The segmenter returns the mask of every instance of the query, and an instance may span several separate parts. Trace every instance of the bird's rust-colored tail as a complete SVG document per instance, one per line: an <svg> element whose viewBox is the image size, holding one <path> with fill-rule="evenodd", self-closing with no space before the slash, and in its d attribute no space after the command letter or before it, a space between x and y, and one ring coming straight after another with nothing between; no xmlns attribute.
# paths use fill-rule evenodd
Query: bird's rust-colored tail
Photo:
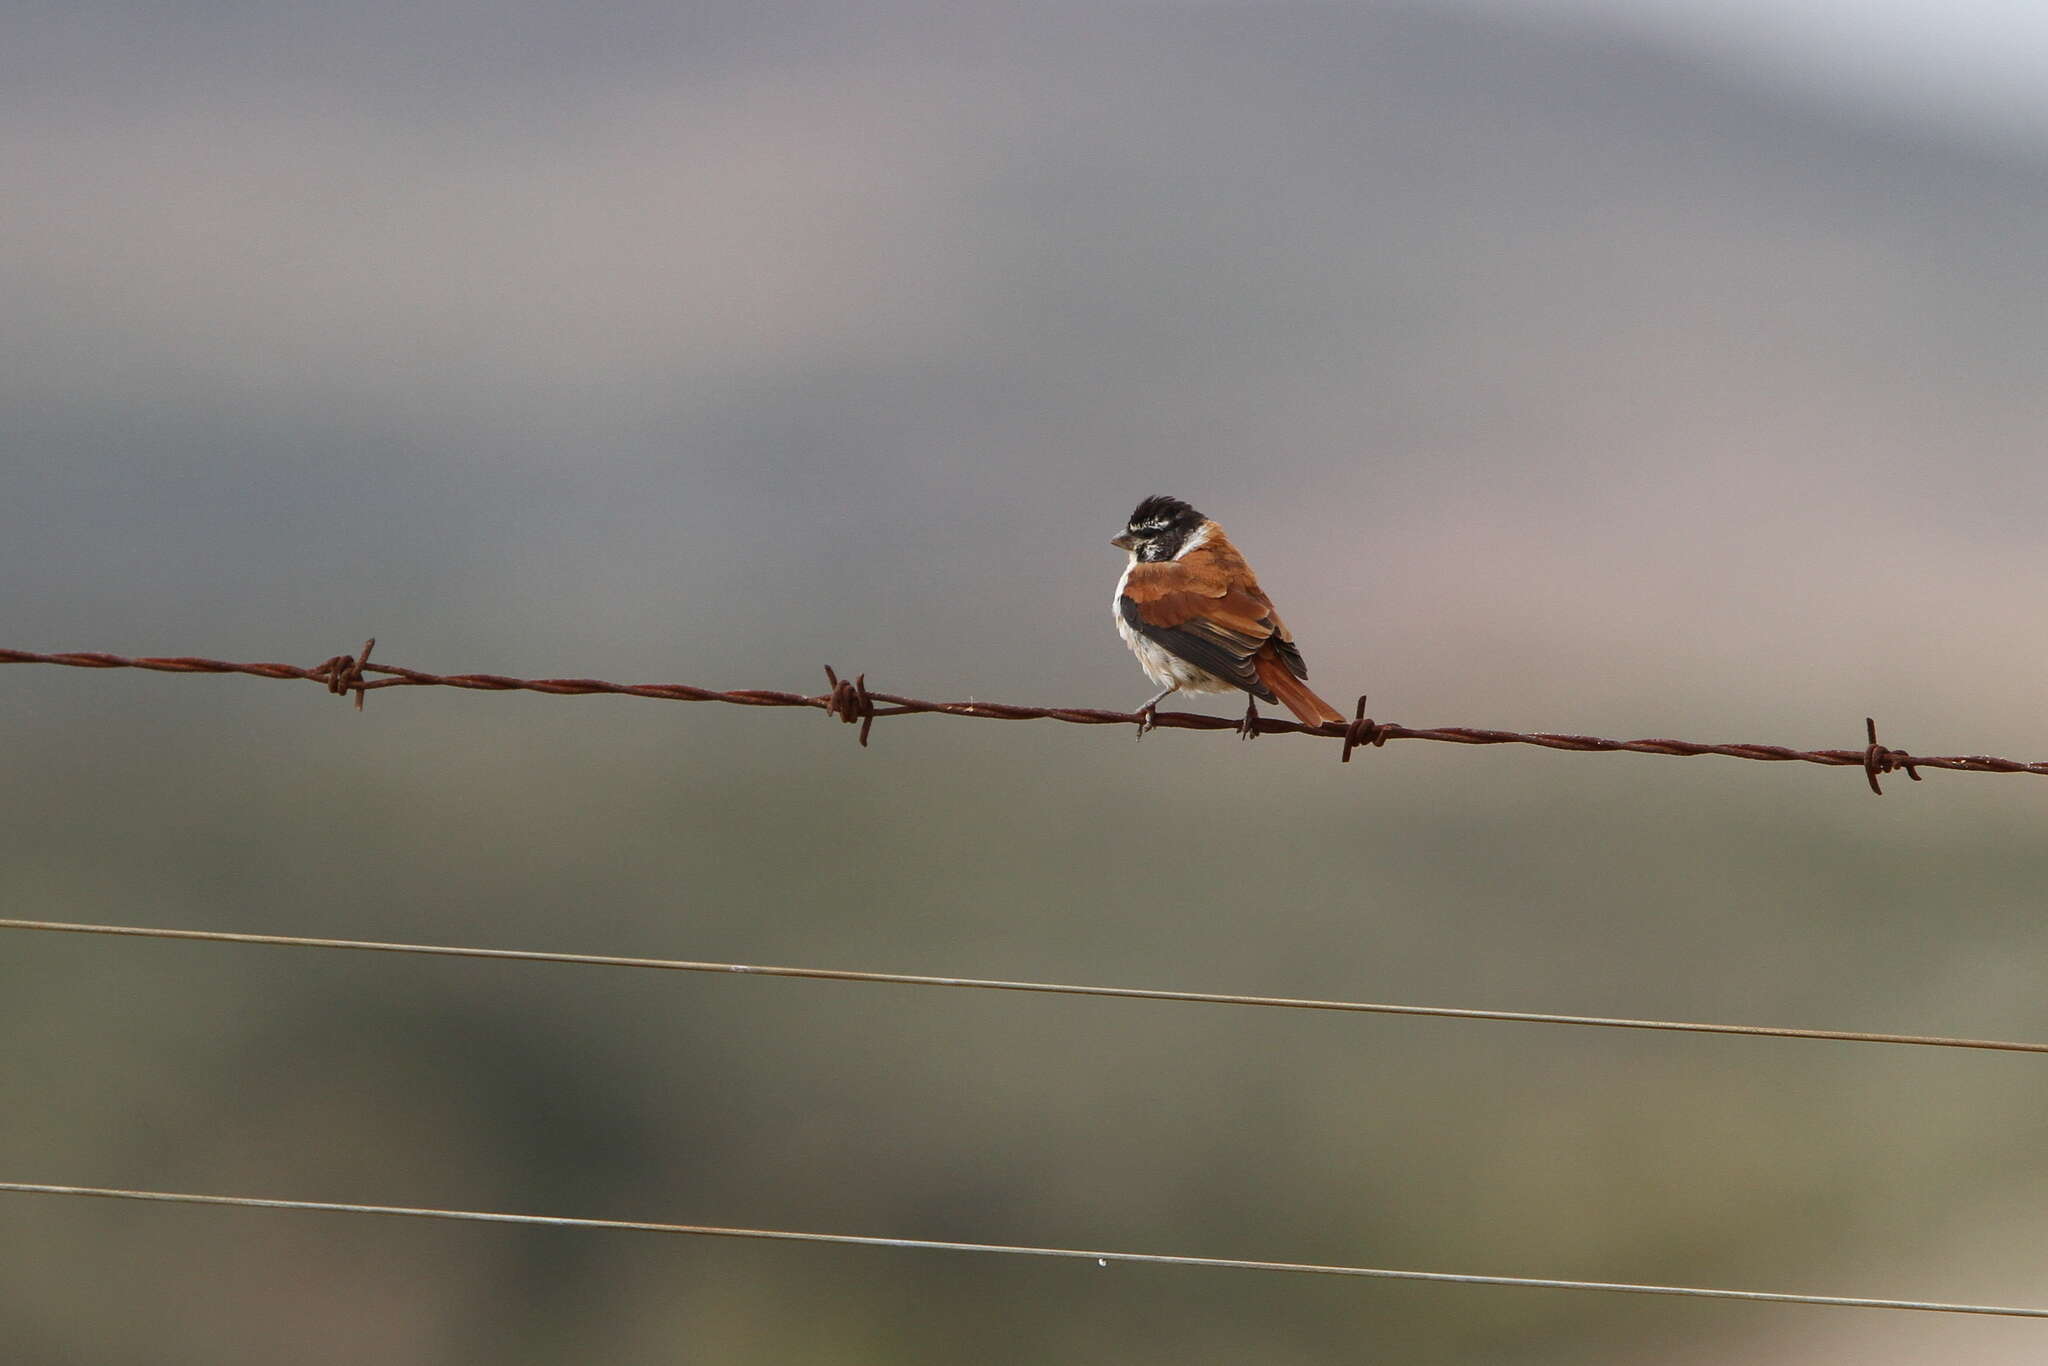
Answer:
<svg viewBox="0 0 2048 1366"><path fill-rule="evenodd" d="M1303 723L1311 725L1345 721L1344 717L1316 694L1288 668L1269 647L1254 657L1254 667L1260 681Z"/></svg>

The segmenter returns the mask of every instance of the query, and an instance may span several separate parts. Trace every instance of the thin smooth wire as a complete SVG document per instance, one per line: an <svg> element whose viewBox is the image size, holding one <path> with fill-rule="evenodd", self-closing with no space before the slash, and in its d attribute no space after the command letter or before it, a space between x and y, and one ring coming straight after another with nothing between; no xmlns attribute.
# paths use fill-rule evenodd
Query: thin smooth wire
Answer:
<svg viewBox="0 0 2048 1366"><path fill-rule="evenodd" d="M570 953L0 918L0 930L24 930L237 944L350 950L464 958L1002 991L1141 1000L1709 1034L1772 1037L2048 1054L2048 1043L1788 1027L1676 1021L1073 984L706 961Z"/></svg>
<svg viewBox="0 0 2048 1366"><path fill-rule="evenodd" d="M1842 1307L2048 1319L2048 1308L2023 1307L1646 1284L1465 1274L1350 1266L841 1234L331 1202L319 1202L0 1181L0 1191L200 1205L376 1215L441 1220L909 1249L1092 1260L1103 1266L1113 1263L1160 1265L1546 1289L1562 1289Z"/></svg>

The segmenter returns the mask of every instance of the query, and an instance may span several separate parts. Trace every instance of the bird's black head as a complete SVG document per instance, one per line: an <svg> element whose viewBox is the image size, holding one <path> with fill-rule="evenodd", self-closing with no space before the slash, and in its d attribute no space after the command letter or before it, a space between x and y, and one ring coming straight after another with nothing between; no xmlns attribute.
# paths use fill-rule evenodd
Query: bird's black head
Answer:
<svg viewBox="0 0 2048 1366"><path fill-rule="evenodd" d="M1156 494L1140 502L1130 517L1125 533L1113 539L1112 544L1133 552L1140 561L1151 562L1171 559L1178 554L1188 539L1207 519L1189 504L1171 497Z"/></svg>

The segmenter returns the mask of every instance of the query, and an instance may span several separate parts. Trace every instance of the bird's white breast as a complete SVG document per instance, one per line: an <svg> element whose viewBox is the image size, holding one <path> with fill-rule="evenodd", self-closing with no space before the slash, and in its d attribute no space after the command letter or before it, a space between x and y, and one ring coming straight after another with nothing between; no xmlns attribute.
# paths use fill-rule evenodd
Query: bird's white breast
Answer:
<svg viewBox="0 0 2048 1366"><path fill-rule="evenodd" d="M1235 685L1187 662L1134 630L1124 617L1122 603L1131 570L1138 562L1134 553L1119 579L1112 603L1112 614L1119 634L1136 657L1142 669L1155 685L1193 693L1232 691Z"/></svg>

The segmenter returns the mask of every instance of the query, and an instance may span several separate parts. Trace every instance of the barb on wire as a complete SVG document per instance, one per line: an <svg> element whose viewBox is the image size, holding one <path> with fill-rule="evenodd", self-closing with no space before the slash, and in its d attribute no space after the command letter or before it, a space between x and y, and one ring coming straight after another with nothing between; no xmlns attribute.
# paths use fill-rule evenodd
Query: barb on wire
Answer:
<svg viewBox="0 0 2048 1366"><path fill-rule="evenodd" d="M860 724L859 743L864 749L868 746L870 730L876 715L872 699L866 689L864 672L851 682L841 681L831 666L826 665L825 672L832 689L828 706L829 712L848 724Z"/></svg>
<svg viewBox="0 0 2048 1366"><path fill-rule="evenodd" d="M1649 1284L1471 1274L1367 1267L894 1237L513 1213L297 1200L0 1181L0 1192L305 1212L334 1213L612 1231L1086 1260L1105 1268L1112 1263L1273 1272L1440 1283L1590 1291L1838 1307L2048 1319L2048 1308L1858 1297Z"/></svg>
<svg viewBox="0 0 2048 1366"><path fill-rule="evenodd" d="M480 959L901 985L946 987L1040 994L1469 1020L1563 1025L1685 1033L1769 1037L2048 1054L2048 1043L1778 1026L1712 1023L1204 992L1180 990L987 979L809 967L490 948L1 918L0 929L247 945L332 949Z"/></svg>
<svg viewBox="0 0 2048 1366"><path fill-rule="evenodd" d="M1869 743L1865 751L1863 765L1870 788L1875 795L1883 795L1878 776L1903 769L1912 781L1922 781L1917 768L1921 761L1906 753L1885 747L1878 742L1875 718L1866 717L1866 730Z"/></svg>
<svg viewBox="0 0 2048 1366"><path fill-rule="evenodd" d="M308 672L315 676L324 675L329 692L338 696L353 693L355 709L360 712L363 708L365 688L364 671L376 642L374 637L365 640L359 655L340 655L332 657Z"/></svg>
<svg viewBox="0 0 2048 1366"><path fill-rule="evenodd" d="M1340 762L1350 763L1353 750L1360 745L1383 747L1394 727L1387 723L1374 722L1367 714L1368 695L1362 693L1357 700L1354 720L1345 727Z"/></svg>
<svg viewBox="0 0 2048 1366"><path fill-rule="evenodd" d="M395 687L445 687L481 691L521 691L552 695L608 695L820 710L850 724L858 721L864 746L876 718L924 714L1003 720L1051 720L1070 724L1129 726L1148 719L1152 728L1244 733L1244 721L1186 711L1141 715L1092 708L1027 706L989 702L939 702L868 690L863 672L848 683L827 667L828 693L816 695L761 689L724 691L682 684L619 684L591 678L524 678L486 674L443 675L366 660L372 641L356 656L337 656L311 668L279 663L240 663L200 657L127 657L97 652L40 653L0 648L0 662L102 669L130 668L173 673L231 674L315 682L332 692L353 694L359 708L366 692ZM1806 750L1758 743L1703 743L1662 738L1619 740L1581 734L1513 731L1457 726L1418 728L1370 720L1361 697L1356 718L1317 725L1262 716L1257 723L1259 733L1295 733L1340 741L1345 761L1359 745L1382 746L1390 740L1417 740L1466 745L1518 744L1574 752L1621 752L1686 757L1712 755L1767 762L1796 762L1863 769L1873 790L1882 795L1877 776L1902 770L1918 782L1920 769L2048 775L2048 761L2027 762L1986 755L1919 755L1877 744L1874 723L1867 718L1868 743L1862 748Z"/></svg>

